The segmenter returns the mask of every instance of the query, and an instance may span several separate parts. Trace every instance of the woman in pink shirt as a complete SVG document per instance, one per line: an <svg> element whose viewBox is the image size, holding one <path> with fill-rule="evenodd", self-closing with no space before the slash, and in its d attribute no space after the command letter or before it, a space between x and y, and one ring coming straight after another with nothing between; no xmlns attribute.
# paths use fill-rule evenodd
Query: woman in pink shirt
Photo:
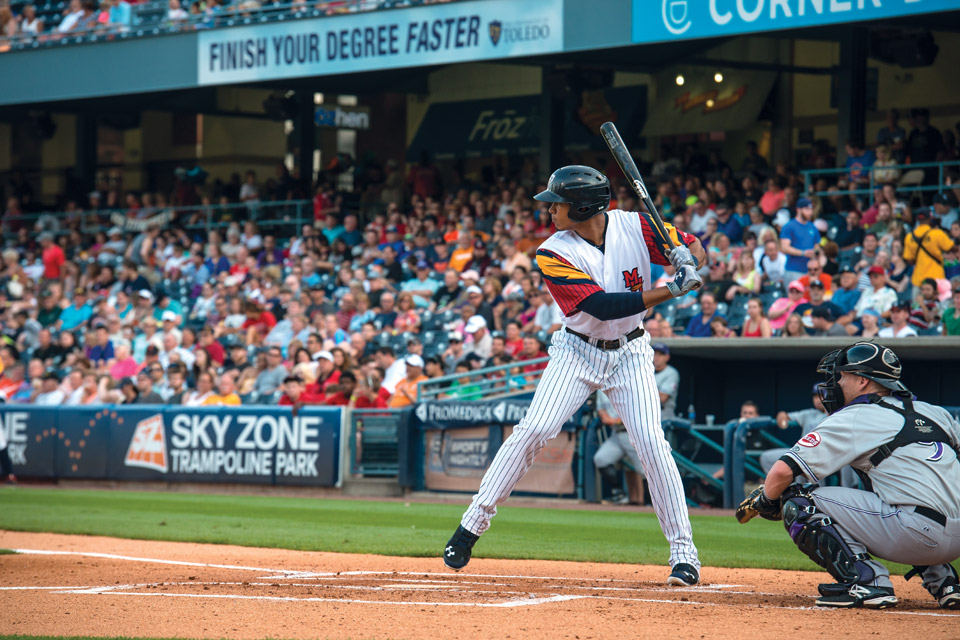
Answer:
<svg viewBox="0 0 960 640"><path fill-rule="evenodd" d="M785 194L784 190L784 186L780 178L770 178L768 182L768 189L762 195L759 205L764 214L771 216L784 205Z"/></svg>
<svg viewBox="0 0 960 640"><path fill-rule="evenodd" d="M138 367L136 360L132 357L129 343L124 341L119 341L115 347L115 358L109 369L110 376L115 380L119 380L136 375Z"/></svg>
<svg viewBox="0 0 960 640"><path fill-rule="evenodd" d="M770 327L775 330L783 327L791 313L801 304L808 301L804 296L804 285L797 280L793 280L788 286L788 293L787 297L777 299L771 306L768 312L768 317L770 321Z"/></svg>

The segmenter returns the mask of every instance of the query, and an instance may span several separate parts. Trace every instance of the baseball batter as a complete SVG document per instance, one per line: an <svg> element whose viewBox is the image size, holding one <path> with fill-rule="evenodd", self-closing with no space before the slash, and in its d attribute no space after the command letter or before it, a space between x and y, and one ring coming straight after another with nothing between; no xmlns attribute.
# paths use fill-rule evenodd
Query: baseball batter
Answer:
<svg viewBox="0 0 960 640"><path fill-rule="evenodd" d="M526 415L497 452L456 532L444 548L445 565L458 571L468 563L476 539L487 530L498 505L508 497L546 442L557 436L562 426L595 389L603 390L622 419L639 458L663 532L670 544L670 585L693 585L699 581L699 559L693 540L681 479L660 425L660 400L655 381L651 345L641 326L647 308L688 292L700 286L693 257L703 264L706 254L696 238L666 226L678 248L672 250L647 213L607 210L610 200L610 185L604 174L583 165L560 168L550 178L547 189L534 198L550 203L550 214L558 231L541 245L536 258L549 290L565 315L565 327L553 334L550 358ZM666 287L650 288L650 262L677 266L677 275Z"/></svg>
<svg viewBox="0 0 960 640"><path fill-rule="evenodd" d="M818 606L885 608L898 604L887 568L869 555L915 566L905 577L918 576L943 609L960 609L958 574L950 563L960 557L960 424L944 409L916 400L899 380L902 365L892 350L875 343L860 342L824 356L817 369L827 377L820 387L820 397L829 416L774 463L763 484L738 507L737 518L744 523L756 514L771 520L782 520L792 539L802 551L831 574L837 583L820 584ZM857 471L868 490L792 484L795 475L805 475L813 484L849 463Z"/></svg>

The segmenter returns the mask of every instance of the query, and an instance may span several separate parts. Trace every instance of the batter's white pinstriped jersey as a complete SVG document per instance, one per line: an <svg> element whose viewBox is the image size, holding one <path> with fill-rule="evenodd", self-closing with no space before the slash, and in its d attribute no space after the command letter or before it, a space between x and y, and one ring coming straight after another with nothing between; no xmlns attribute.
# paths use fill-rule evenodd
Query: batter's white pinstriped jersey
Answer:
<svg viewBox="0 0 960 640"><path fill-rule="evenodd" d="M525 417L498 450L460 524L467 530L479 535L486 531L498 505L508 497L547 441L557 436L562 426L596 389L604 390L624 423L631 443L638 453L661 527L670 545L669 564L686 563L700 567L692 535L682 483L660 423L660 402L654 375L653 354L648 335L641 336L616 349L602 350L563 330L553 333L548 362ZM668 264L666 242L647 215L616 210L607 212L604 246L595 247L572 232L559 232L547 240L538 251L537 260L550 291L565 314L567 326L588 336L610 340L621 337L640 326L644 313L606 323L577 310L579 303L594 293L650 290L650 263ZM690 243L693 238L667 226L676 242Z"/></svg>
<svg viewBox="0 0 960 640"><path fill-rule="evenodd" d="M537 252L537 261L550 291L566 316L566 326L588 336L605 339L617 339L641 325L645 312L617 320L603 321L577 310L577 306L582 300L599 291L611 293L650 290L651 284L650 262L661 265L669 264L665 240L647 214L617 210L606 211L607 221L604 246L598 247L583 239L573 231L562 231L554 234L543 243ZM694 239L667 224L665 226L677 244L689 244Z"/></svg>

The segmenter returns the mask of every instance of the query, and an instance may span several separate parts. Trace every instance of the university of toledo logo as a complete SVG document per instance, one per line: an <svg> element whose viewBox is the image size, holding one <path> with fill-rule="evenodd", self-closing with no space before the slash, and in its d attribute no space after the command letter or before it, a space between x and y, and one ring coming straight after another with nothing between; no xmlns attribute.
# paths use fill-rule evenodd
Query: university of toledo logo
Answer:
<svg viewBox="0 0 960 640"><path fill-rule="evenodd" d="M498 45L501 36L502 30L502 24L499 20L495 20L490 22L488 27L489 31L489 35L494 46Z"/></svg>
<svg viewBox="0 0 960 640"><path fill-rule="evenodd" d="M692 23L688 18L688 13L687 0L662 0L662 13L663 21L666 27L672 34L679 35L684 33L688 30Z"/></svg>
<svg viewBox="0 0 960 640"><path fill-rule="evenodd" d="M168 472L168 460L164 429L163 418L159 414L138 422L134 432L124 462L125 466L139 467L156 470L164 473Z"/></svg>
<svg viewBox="0 0 960 640"><path fill-rule="evenodd" d="M639 269L635 267L630 271L623 271L622 273L624 280L624 286L628 289L634 292L641 291L643 288L643 276L639 274Z"/></svg>

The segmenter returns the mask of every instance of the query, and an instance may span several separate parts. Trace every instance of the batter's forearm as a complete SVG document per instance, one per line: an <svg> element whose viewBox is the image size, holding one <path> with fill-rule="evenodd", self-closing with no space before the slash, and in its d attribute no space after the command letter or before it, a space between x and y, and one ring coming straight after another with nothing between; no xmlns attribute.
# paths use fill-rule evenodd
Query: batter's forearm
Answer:
<svg viewBox="0 0 960 640"><path fill-rule="evenodd" d="M706 263L706 253L699 239L695 239L688 247L691 253L696 260L699 267L703 267Z"/></svg>

